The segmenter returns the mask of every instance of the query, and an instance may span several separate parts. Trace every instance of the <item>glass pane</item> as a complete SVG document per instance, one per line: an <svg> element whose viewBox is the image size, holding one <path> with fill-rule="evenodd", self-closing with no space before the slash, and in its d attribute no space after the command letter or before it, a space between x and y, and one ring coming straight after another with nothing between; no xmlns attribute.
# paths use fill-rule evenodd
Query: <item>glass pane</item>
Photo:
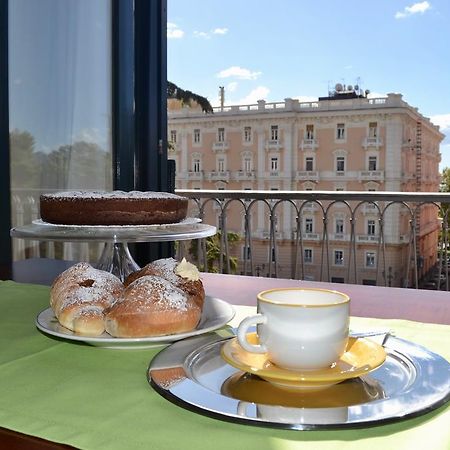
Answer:
<svg viewBox="0 0 450 450"><path fill-rule="evenodd" d="M12 226L26 224L39 217L39 197L40 193L62 190L95 189L110 190L112 185L111 116L111 0L106 0L14 0L9 2L9 49L11 174ZM64 244L64 248L55 244L32 244L28 249L24 248L25 242L14 239L14 260L32 256L64 257L68 259L96 259L96 255L83 244Z"/></svg>

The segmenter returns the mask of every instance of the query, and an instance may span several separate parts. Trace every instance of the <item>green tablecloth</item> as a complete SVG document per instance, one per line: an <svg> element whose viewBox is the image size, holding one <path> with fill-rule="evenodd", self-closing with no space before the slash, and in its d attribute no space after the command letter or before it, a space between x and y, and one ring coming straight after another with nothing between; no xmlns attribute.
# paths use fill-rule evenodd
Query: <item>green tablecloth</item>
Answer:
<svg viewBox="0 0 450 450"><path fill-rule="evenodd" d="M187 411L165 400L147 384L146 370L151 359L160 349L140 350L110 350L56 340L41 334L34 326L36 314L48 305L49 288L43 286L20 284L8 281L0 283L0 426L28 434L86 449L215 449L264 449L287 450L296 448L320 450L325 449L397 449L426 448L436 450L450 450L450 406L446 406L420 417L392 424L362 429L335 431L288 431L234 424L210 418ZM352 326L390 327L396 331L396 335L421 344L450 360L450 326L417 323L408 321L352 318ZM251 310L247 307L240 307L235 322Z"/></svg>

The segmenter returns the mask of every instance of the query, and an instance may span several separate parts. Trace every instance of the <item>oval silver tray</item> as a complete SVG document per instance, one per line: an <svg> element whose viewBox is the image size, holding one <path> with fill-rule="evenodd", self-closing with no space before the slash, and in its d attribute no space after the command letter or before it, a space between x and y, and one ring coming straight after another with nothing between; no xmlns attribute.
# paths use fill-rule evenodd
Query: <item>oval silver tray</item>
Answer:
<svg viewBox="0 0 450 450"><path fill-rule="evenodd" d="M298 430L335 429L372 426L405 419L424 414L445 404L450 398L450 365L445 359L423 347L397 337L389 336L384 345L387 355L385 363L374 371L362 377L313 392L306 390L284 390L254 376L240 371L227 364L220 356L220 350L225 338L216 333L176 342L162 351L151 361L148 371L148 380L152 387L168 400L186 409L215 418L238 423Z"/></svg>
<svg viewBox="0 0 450 450"><path fill-rule="evenodd" d="M10 233L12 237L16 238L58 241L87 241L110 242L121 242L128 243L149 242L176 241L202 238L216 234L216 227L201 223L200 219L196 218L187 218L180 222L171 224L149 225L121 226L93 226L49 224L40 220L35 220L30 224L13 228Z"/></svg>

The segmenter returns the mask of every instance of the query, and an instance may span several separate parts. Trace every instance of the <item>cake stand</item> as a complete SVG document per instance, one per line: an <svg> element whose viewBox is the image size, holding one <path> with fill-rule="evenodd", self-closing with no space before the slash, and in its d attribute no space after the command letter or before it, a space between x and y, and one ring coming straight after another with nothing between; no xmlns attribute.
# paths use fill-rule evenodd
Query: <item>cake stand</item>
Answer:
<svg viewBox="0 0 450 450"><path fill-rule="evenodd" d="M66 225L52 224L37 220L27 225L11 228L11 237L16 238L45 241L84 242L104 242L105 246L96 267L102 270L108 271L119 277L122 281L132 272L137 271L139 267L130 254L128 243L180 241L203 238L214 235L217 227L201 223L200 219L194 218L187 218L179 223L156 225L103 226Z"/></svg>

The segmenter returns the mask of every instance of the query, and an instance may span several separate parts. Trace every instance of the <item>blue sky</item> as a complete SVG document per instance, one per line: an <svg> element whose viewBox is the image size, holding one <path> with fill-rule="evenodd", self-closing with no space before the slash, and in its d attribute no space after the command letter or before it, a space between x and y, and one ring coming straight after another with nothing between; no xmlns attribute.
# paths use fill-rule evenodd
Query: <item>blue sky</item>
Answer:
<svg viewBox="0 0 450 450"><path fill-rule="evenodd" d="M369 89L374 96L394 92L403 94L404 99L440 127L446 138L441 147L442 158L441 167L450 167L450 2L446 0L413 1L393 0L366 0L338 2L331 0L226 0L168 0L168 79L181 87L207 97L213 105L217 105L219 86L225 86L225 104L250 104L261 98L270 101L283 101L285 97L298 98L305 101L326 95L336 83L359 84L364 90Z"/></svg>

